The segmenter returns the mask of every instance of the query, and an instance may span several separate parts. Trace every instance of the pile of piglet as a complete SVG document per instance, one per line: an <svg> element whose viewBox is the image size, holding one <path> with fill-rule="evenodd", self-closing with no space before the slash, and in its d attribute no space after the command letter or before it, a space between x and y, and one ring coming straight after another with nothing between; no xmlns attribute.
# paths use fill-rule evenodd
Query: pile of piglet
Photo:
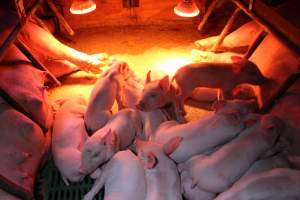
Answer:
<svg viewBox="0 0 300 200"><path fill-rule="evenodd" d="M263 115L254 113L257 109L257 101L253 99L244 100L238 99L216 101L212 106L214 111L199 119L188 122L183 122L182 97L177 91L185 92L184 99L188 96L187 90L178 82L176 88L172 84L167 76L159 80L151 80L149 71L144 85L137 77L125 62L114 62L107 71L100 75L91 94L88 102L81 96L69 99L62 100L60 109L56 113L53 130L52 151L55 163L67 185L71 182L80 182L87 174L95 180L94 185L90 191L84 196L84 200L91 200L104 186L105 190L104 199L123 200L142 199L153 200L163 199L167 200L186 199L190 200L229 199L277 199L298 198L300 194L300 172L292 168L291 163L295 164L295 158L289 160L287 154L288 144L284 134L286 124L279 118L270 114ZM112 113L112 106L116 100L120 110L116 113ZM250 61L241 60L243 66ZM231 88L241 82L233 82ZM200 82L192 87L203 86ZM174 80L185 73L177 74ZM186 65L181 70L189 70ZM187 85L189 80L181 82ZM238 63L233 63L235 70ZM244 82L249 82L246 75ZM190 94L194 88L189 88ZM263 81L267 79L261 75ZM250 63L252 68L255 63ZM278 187L281 191L278 195Z"/></svg>

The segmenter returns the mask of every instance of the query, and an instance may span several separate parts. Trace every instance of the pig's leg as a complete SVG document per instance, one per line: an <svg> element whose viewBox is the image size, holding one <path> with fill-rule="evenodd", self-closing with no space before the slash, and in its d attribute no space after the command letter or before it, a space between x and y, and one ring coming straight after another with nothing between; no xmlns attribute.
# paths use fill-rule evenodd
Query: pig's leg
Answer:
<svg viewBox="0 0 300 200"><path fill-rule="evenodd" d="M52 35L48 32L41 28L37 25L29 21L24 27L22 31L19 35L19 39L26 43L33 51L39 55L41 55L47 59L68 60L76 65L81 69L94 72L98 72L100 67L105 64L97 58L76 50L67 46L63 44L59 41Z"/></svg>
<svg viewBox="0 0 300 200"><path fill-rule="evenodd" d="M90 191L84 196L83 200L93 200L93 199L97 193L101 190L105 183L105 176L106 175L103 174L99 175L94 183L94 184Z"/></svg>
<svg viewBox="0 0 300 200"><path fill-rule="evenodd" d="M70 73L76 71L80 69L74 64L66 60L47 60L43 62L43 63L47 68L55 77L59 77Z"/></svg>

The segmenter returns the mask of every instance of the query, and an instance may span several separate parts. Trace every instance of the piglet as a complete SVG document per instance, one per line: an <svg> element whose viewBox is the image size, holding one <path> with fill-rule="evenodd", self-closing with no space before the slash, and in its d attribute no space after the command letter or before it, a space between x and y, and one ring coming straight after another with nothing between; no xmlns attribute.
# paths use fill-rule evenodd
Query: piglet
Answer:
<svg viewBox="0 0 300 200"><path fill-rule="evenodd" d="M279 168L252 175L246 178L242 181L232 187L228 190L220 194L216 199L217 200L254 200L252 199L259 200L271 199L274 200L286 200L299 199L300 195L300 171L291 169Z"/></svg>
<svg viewBox="0 0 300 200"><path fill-rule="evenodd" d="M180 180L176 164L168 157L178 146L183 138L177 137L171 139L163 145L161 145L152 141L147 141L149 142L139 140L136 142L136 146L139 158L144 166L147 187L146 200L156 200L160 199L167 200L181 200L182 198L180 187Z"/></svg>
<svg viewBox="0 0 300 200"><path fill-rule="evenodd" d="M54 162L60 172L65 183L69 185L68 179L72 182L77 182L82 181L86 174L81 172L80 168L81 164L81 148L83 144L88 137L87 133L85 129L84 120L84 115L86 108L86 102L82 96L79 96L65 101L62 105L57 111L53 127L52 140L52 151Z"/></svg>
<svg viewBox="0 0 300 200"><path fill-rule="evenodd" d="M191 95L193 90L197 87L218 88L222 91L223 98L228 99L230 96L232 89L237 85L243 83L248 83L256 85L261 85L269 79L264 77L257 66L252 62L237 56L231 56L232 63L221 63L205 62L189 64L184 66L177 70L175 74L172 79L176 81L176 90L179 107L182 112L184 112L183 106L185 99Z"/></svg>
<svg viewBox="0 0 300 200"><path fill-rule="evenodd" d="M143 167L141 163L137 157L130 151L126 150L127 151L121 151L115 154L109 162L102 167L101 172L97 176L96 180L91 190L84 196L84 200L92 200L94 196L98 193L100 189L104 186L105 188L104 200L144 200L146 192L146 185L144 172Z"/></svg>
<svg viewBox="0 0 300 200"><path fill-rule="evenodd" d="M183 139L180 146L169 156L178 163L188 160L191 156L210 151L214 149L218 145L222 144L227 141L237 136L244 128L243 116L237 111L231 111L229 112L215 113L211 113L204 117L200 119L183 124L178 124L178 122L172 121L168 121L161 124L155 132L151 139L157 142L162 143L167 142L170 138L177 137L182 137Z"/></svg>
<svg viewBox="0 0 300 200"><path fill-rule="evenodd" d="M115 101L119 94L118 92L121 88L122 76L126 74L128 70L128 65L123 62L116 62L112 64L111 68L99 77L91 93L84 119L85 120L85 124L89 133L93 133L97 130L101 128L108 122L112 115L111 109Z"/></svg>
<svg viewBox="0 0 300 200"><path fill-rule="evenodd" d="M215 198L217 194L202 190L198 187L192 187L193 183L193 180L189 175L187 171L182 171L181 167L182 165L183 164L179 164L178 167L179 173L180 171L181 184L181 188L183 196L188 200L211 200ZM200 154L201 155L193 156L192 159L199 159L197 158L204 156Z"/></svg>
<svg viewBox="0 0 300 200"><path fill-rule="evenodd" d="M180 122L184 122L185 121L182 115L181 116L178 109L178 105L175 99L175 89L170 83L168 75L159 80L157 80L151 81L151 72L150 70L147 74L146 82L143 90L141 94L138 102L136 106L136 108L142 111L147 112L157 109L166 109L165 111L169 114L169 118Z"/></svg>
<svg viewBox="0 0 300 200"><path fill-rule="evenodd" d="M248 119L252 126L242 132L237 138L226 144L210 155L187 161L182 168L189 173L192 178L194 183L191 187L199 187L200 189L214 193L219 193L224 191L228 188L243 175L246 171L258 158L263 157L266 152L274 145L283 130L283 122L278 118L270 114L268 115L262 116L261 120L255 121L257 119Z"/></svg>
<svg viewBox="0 0 300 200"><path fill-rule="evenodd" d="M92 173L99 166L110 159L116 152L120 150L124 150L132 144L135 138L139 136L142 131L142 122L140 117L139 112L133 109L123 109L114 115L106 125L102 128L97 131L90 137L87 140L84 144L82 151L82 162L81 171L88 173Z"/></svg>

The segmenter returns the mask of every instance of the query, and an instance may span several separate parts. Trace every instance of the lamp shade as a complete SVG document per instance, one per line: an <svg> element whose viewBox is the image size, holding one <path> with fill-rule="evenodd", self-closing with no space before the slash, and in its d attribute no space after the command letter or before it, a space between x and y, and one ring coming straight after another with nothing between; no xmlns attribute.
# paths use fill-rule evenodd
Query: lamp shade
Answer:
<svg viewBox="0 0 300 200"><path fill-rule="evenodd" d="M174 9L174 13L179 16L186 17L193 17L197 16L200 12L194 0L181 0L176 6Z"/></svg>
<svg viewBox="0 0 300 200"><path fill-rule="evenodd" d="M96 3L92 0L73 0L73 1L70 8L70 12L73 14L84 14L94 11L96 8Z"/></svg>

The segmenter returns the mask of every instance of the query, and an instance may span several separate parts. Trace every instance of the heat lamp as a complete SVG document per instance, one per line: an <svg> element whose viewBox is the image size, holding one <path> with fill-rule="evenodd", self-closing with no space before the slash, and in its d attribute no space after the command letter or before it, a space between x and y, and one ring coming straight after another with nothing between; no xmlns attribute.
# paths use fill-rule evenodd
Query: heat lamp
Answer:
<svg viewBox="0 0 300 200"><path fill-rule="evenodd" d="M181 0L176 6L174 9L174 13L179 16L186 17L193 17L197 16L200 12L194 0Z"/></svg>
<svg viewBox="0 0 300 200"><path fill-rule="evenodd" d="M73 1L70 8L70 12L73 14L84 14L89 13L95 10L96 8L96 3L92 0L73 0Z"/></svg>

